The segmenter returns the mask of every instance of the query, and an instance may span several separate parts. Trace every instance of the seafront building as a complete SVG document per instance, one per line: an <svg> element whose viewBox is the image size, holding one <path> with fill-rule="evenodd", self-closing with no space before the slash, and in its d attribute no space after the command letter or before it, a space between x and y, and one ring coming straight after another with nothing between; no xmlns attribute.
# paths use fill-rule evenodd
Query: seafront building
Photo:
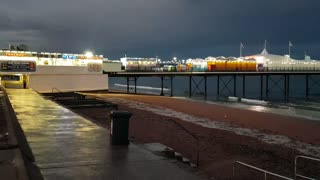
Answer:
<svg viewBox="0 0 320 180"><path fill-rule="evenodd" d="M37 91L64 91L87 90L108 89L108 76L103 74L102 68L103 56L101 55L95 55L89 52L82 54L57 53L22 51L18 51L0 50L0 66L1 82L3 86L10 88L31 88Z"/></svg>
<svg viewBox="0 0 320 180"><path fill-rule="evenodd" d="M122 66L122 64L120 60L110 60L106 58L104 58L103 61L103 65L102 70L103 68L103 73L109 73L122 72L120 71L124 70L124 66Z"/></svg>
<svg viewBox="0 0 320 180"><path fill-rule="evenodd" d="M125 69L125 70L130 71L150 71L155 70L157 62L157 58L150 58L132 57L124 57L120 59L120 60Z"/></svg>
<svg viewBox="0 0 320 180"><path fill-rule="evenodd" d="M286 55L280 56L282 55L269 54L265 48L260 54L249 56L244 57L245 60L250 59L255 59L257 63L257 64L261 64L262 67L263 65L263 69L265 69L269 71L320 71L320 61L316 60L311 60L310 56L306 55L304 60L297 60L292 58L288 55Z"/></svg>

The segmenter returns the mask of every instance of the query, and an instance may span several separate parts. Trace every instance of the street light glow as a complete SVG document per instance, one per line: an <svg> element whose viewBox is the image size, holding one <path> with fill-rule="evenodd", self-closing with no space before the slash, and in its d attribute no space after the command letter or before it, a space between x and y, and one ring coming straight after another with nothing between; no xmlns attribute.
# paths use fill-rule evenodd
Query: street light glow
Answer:
<svg viewBox="0 0 320 180"><path fill-rule="evenodd" d="M87 58L92 58L93 57L93 53L89 51L88 50L85 54Z"/></svg>

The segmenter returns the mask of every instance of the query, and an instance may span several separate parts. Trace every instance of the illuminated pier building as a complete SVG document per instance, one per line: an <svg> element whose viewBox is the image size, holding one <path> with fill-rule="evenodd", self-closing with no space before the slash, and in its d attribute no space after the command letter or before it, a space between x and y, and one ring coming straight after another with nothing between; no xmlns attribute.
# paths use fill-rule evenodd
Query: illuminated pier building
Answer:
<svg viewBox="0 0 320 180"><path fill-rule="evenodd" d="M4 87L11 88L31 88L37 91L63 91L86 90L95 90L108 89L108 76L103 73L102 69L103 55L95 55L90 52L83 54L54 53L42 52L41 53L28 51L18 51L0 50L0 70L1 82Z"/></svg>

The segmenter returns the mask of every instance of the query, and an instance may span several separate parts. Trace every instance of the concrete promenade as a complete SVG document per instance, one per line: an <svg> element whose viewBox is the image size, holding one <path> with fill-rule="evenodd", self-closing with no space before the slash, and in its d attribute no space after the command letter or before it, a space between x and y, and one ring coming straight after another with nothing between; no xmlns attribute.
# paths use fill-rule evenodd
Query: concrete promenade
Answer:
<svg viewBox="0 0 320 180"><path fill-rule="evenodd" d="M161 180L170 179L201 179L191 173L179 168L175 165L160 157L133 144L126 146L111 146L109 143L109 132L67 109L49 100L45 99L40 95L29 89L6 90L10 100L35 158L36 163L45 179L137 179L157 179Z"/></svg>

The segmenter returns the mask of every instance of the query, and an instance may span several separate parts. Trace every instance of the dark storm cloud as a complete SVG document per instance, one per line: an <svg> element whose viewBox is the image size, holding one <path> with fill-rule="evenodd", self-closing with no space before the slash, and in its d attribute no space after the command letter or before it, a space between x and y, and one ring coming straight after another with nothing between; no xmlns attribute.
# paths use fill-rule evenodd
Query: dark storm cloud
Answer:
<svg viewBox="0 0 320 180"><path fill-rule="evenodd" d="M87 49L91 49L98 53L104 54L108 57L120 57L125 53L129 55L140 56L160 56L165 57L177 55L181 57L204 57L210 55L238 55L238 44L243 41L246 45L245 53L256 53L261 50L264 39L268 40L270 48L278 53L285 53L287 45L289 40L293 41L295 46L295 53L302 54L306 48L312 54L320 59L319 51L320 47L320 24L318 20L320 16L320 1L316 0L217 0L163 0L159 1L153 0L57 0L53 1L33 0L26 1L16 0L10 0L0 7L0 21L1 25L0 34L0 45L5 47L8 43L17 42L22 42L30 45L34 50L41 51L81 52Z"/></svg>

